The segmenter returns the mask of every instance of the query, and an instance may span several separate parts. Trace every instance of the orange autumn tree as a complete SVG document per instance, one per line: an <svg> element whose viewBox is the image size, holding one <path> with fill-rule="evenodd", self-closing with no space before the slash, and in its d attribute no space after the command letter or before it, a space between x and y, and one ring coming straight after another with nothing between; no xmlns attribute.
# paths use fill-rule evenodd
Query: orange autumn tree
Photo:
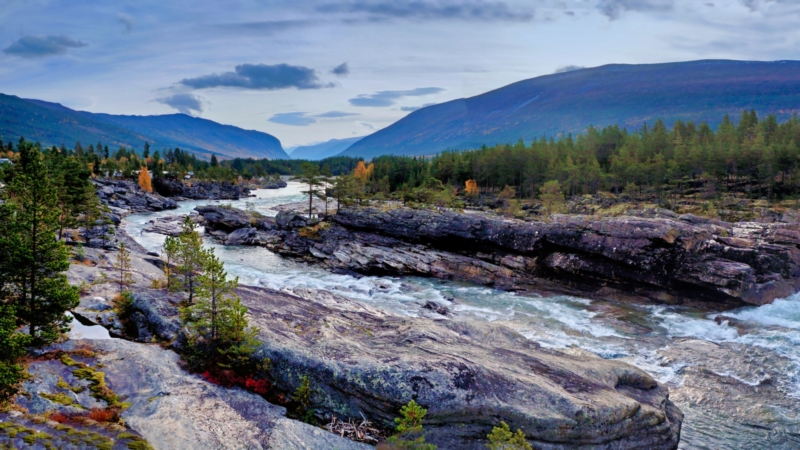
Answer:
<svg viewBox="0 0 800 450"><path fill-rule="evenodd" d="M470 179L465 182L465 194L468 196L474 197L479 195L480 191L480 190L476 181L477 180Z"/></svg>
<svg viewBox="0 0 800 450"><path fill-rule="evenodd" d="M374 170L374 164L370 163L367 167L363 161L359 161L355 169L354 170L354 174L355 178L363 182L366 182L372 174Z"/></svg>
<svg viewBox="0 0 800 450"><path fill-rule="evenodd" d="M142 190L149 193L153 192L151 180L151 176L148 169L144 166L139 173L138 184Z"/></svg>

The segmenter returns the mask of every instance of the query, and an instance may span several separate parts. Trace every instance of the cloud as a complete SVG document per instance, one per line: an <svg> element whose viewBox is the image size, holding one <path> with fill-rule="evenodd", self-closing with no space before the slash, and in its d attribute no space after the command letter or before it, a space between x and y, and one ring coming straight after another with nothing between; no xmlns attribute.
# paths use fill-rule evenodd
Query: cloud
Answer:
<svg viewBox="0 0 800 450"><path fill-rule="evenodd" d="M556 74L569 72L577 70L580 70L585 68L584 66L572 65L564 65L566 66L561 66L557 68L554 72Z"/></svg>
<svg viewBox="0 0 800 450"><path fill-rule="evenodd" d="M200 89L218 87L233 87L246 89L267 90L275 90L292 88L303 89L316 89L334 87L332 83L325 84L321 83L315 70L301 66L294 66L286 64L269 65L261 64L243 64L235 67L235 72L226 72L219 74L214 74L180 80L180 84L191 88Z"/></svg>
<svg viewBox="0 0 800 450"><path fill-rule="evenodd" d="M426 87L424 88L417 88L412 90L398 91L382 91L372 94L363 94L349 100L350 104L361 107L382 107L394 105L399 98L408 97L424 96L438 93L445 90L438 87Z"/></svg>
<svg viewBox="0 0 800 450"><path fill-rule="evenodd" d="M357 116L361 114L338 111L331 111L329 112L328 112L316 115L313 117L322 118L339 118L351 116Z"/></svg>
<svg viewBox="0 0 800 450"><path fill-rule="evenodd" d="M407 112L411 112L430 106L437 104L435 103L428 103L420 106L404 106L399 109L402 111Z"/></svg>
<svg viewBox="0 0 800 450"><path fill-rule="evenodd" d="M64 54L71 48L79 48L88 45L63 35L59 36L24 36L2 51L7 54L18 56L25 58L33 58Z"/></svg>
<svg viewBox="0 0 800 450"><path fill-rule="evenodd" d="M752 12L758 11L760 4L759 0L741 0L741 3L746 7Z"/></svg>
<svg viewBox="0 0 800 450"><path fill-rule="evenodd" d="M224 31L263 35L270 35L279 32L283 32L295 28L305 27L317 24L318 23L307 20L277 20L273 21L241 22L219 24L214 27Z"/></svg>
<svg viewBox="0 0 800 450"><path fill-rule="evenodd" d="M358 121L355 123L370 130L375 130L376 128L376 126L371 123L360 121Z"/></svg>
<svg viewBox="0 0 800 450"><path fill-rule="evenodd" d="M642 12L665 12L673 9L675 0L601 0L597 5L597 9L611 20L617 20L623 12L631 11Z"/></svg>
<svg viewBox="0 0 800 450"><path fill-rule="evenodd" d="M133 19L130 15L123 13L118 13L117 18L118 22L124 26L126 33L130 33L135 27L135 23Z"/></svg>
<svg viewBox="0 0 800 450"><path fill-rule="evenodd" d="M190 93L180 93L156 99L157 102L167 105L177 110L181 113L194 116L201 114L203 110L203 101L201 97Z"/></svg>
<svg viewBox="0 0 800 450"><path fill-rule="evenodd" d="M350 73L350 69L349 68L348 63L345 62L335 67L331 70L331 73L336 75L339 76L346 76Z"/></svg>
<svg viewBox="0 0 800 450"><path fill-rule="evenodd" d="M339 111L331 111L314 115L310 115L305 112L299 112L281 113L273 115L268 121L280 124L296 126L307 126L318 122L318 119L333 119L359 115L361 114Z"/></svg>
<svg viewBox="0 0 800 450"><path fill-rule="evenodd" d="M272 116L268 121L279 124L294 126L306 126L318 122L314 118L306 116L306 112L291 112L289 113L279 113Z"/></svg>
<svg viewBox="0 0 800 450"><path fill-rule="evenodd" d="M347 2L322 4L316 8L319 12L328 13L360 13L369 15L372 20L391 19L443 19L477 21L527 22L534 19L534 10L527 8L513 8L503 1L487 2L470 1L461 3L421 0L386 0L378 1L356 0Z"/></svg>

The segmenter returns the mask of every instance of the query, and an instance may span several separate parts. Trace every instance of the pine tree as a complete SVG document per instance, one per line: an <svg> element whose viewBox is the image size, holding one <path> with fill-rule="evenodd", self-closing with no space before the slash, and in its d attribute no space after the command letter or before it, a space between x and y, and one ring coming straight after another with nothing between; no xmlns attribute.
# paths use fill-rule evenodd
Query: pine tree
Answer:
<svg viewBox="0 0 800 450"><path fill-rule="evenodd" d="M196 290L196 280L198 275L202 274L204 267L204 260L205 254L202 248L202 239L199 233L196 229L196 225L189 216L186 216L182 225L182 231L178 237L179 243L177 257L179 266L178 270L183 277L183 287L189 294L188 304L193 304Z"/></svg>
<svg viewBox="0 0 800 450"><path fill-rule="evenodd" d="M121 294L128 288L126 287L134 283L132 274L130 273L131 269L131 261L130 252L126 247L124 243L121 243L119 251L117 256L117 260L114 265L114 269L117 274L117 278L119 286L119 293Z"/></svg>
<svg viewBox="0 0 800 450"><path fill-rule="evenodd" d="M309 207L309 219L312 219L313 209L313 198L319 194L319 188L322 184L319 177L319 168L316 164L310 163L303 163L300 176L294 178L294 179L308 186L307 190L302 191L302 193L308 195Z"/></svg>
<svg viewBox="0 0 800 450"><path fill-rule="evenodd" d="M178 257L180 249L180 243L178 238L171 236L167 236L162 247L162 252L164 260L164 269L166 280L166 287L169 292L173 287L173 280L174 276L173 271L173 267Z"/></svg>
<svg viewBox="0 0 800 450"><path fill-rule="evenodd" d="M2 192L0 211L0 242L3 278L9 286L4 302L13 306L19 322L28 326L28 332L36 344L52 342L65 331L71 319L63 313L77 305L79 297L78 289L69 285L64 273L69 267L68 251L63 242L56 239L60 226L58 196L42 154L38 147L23 140L19 146L20 158L14 168L13 179Z"/></svg>
<svg viewBox="0 0 800 450"><path fill-rule="evenodd" d="M219 337L220 323L220 309L234 298L234 292L238 285L238 277L231 280L227 279L227 273L224 268L224 264L214 254L213 249L203 250L204 268L204 273L198 276L197 302L196 307L204 312L203 316L207 319L211 339L215 340Z"/></svg>

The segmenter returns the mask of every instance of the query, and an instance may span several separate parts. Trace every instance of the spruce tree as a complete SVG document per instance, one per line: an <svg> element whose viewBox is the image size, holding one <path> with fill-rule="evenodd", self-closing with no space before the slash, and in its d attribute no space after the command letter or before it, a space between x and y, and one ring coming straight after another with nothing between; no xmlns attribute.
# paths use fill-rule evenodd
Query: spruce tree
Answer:
<svg viewBox="0 0 800 450"><path fill-rule="evenodd" d="M37 344L52 342L67 329L71 319L65 315L66 311L77 306L79 299L78 289L69 285L65 273L69 266L68 251L63 242L56 239L60 227L58 194L39 148L30 143L22 141L19 146L20 155L18 163L14 166L13 178L2 192L2 204L0 208L0 236L3 260L2 271L9 288L5 303L13 306L19 323L27 325L29 334Z"/></svg>
<svg viewBox="0 0 800 450"><path fill-rule="evenodd" d="M186 216L182 225L182 232L178 235L179 243L177 255L179 266L178 270L183 277L183 287L189 294L188 304L193 304L197 285L197 276L203 273L205 254L202 248L202 239L199 233L196 229L196 225L189 216Z"/></svg>

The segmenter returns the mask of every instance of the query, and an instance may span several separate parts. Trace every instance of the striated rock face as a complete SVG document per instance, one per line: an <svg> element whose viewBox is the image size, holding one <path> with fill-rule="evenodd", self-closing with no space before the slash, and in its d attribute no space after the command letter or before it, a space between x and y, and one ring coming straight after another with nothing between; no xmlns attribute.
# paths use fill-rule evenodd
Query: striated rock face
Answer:
<svg viewBox="0 0 800 450"><path fill-rule="evenodd" d="M236 243L266 246L277 252L318 261L333 270L406 275L418 275L467 280L506 289L540 289L621 298L639 297L670 303L697 301L764 304L797 292L800 287L800 224L728 223L690 215L679 216L596 218L589 216L553 216L552 223L515 221L461 213L403 209L352 208L343 210L332 218L333 226L302 235L297 231L307 224L303 218L283 212L277 219L274 230L252 231ZM219 222L206 212L200 211L213 229Z"/></svg>
<svg viewBox="0 0 800 450"><path fill-rule="evenodd" d="M542 348L510 329L494 324L455 320L436 320L396 316L324 291L297 289L290 293L243 286L237 292L249 309L250 323L259 328L261 345L255 357L270 359L275 387L284 392L293 392L307 374L313 387L312 406L318 414L360 418L360 414L389 428L402 405L413 399L429 409L426 421L427 440L443 448L484 449L485 436L501 421L523 430L535 448L552 449L676 449L683 414L668 400L668 390L642 371L626 364L583 355L574 356ZM165 341L175 337L176 312L161 295L137 295L134 310L156 320L139 334L154 333Z"/></svg>
<svg viewBox="0 0 800 450"><path fill-rule="evenodd" d="M124 180L96 179L94 182L97 188L98 195L102 203L112 207L112 214L117 216L116 220L112 219L115 223L119 223L118 216L133 213L137 213L155 211L159 211L167 209L177 209L177 203L173 200L161 196L157 194L153 194L142 191L138 184L132 181Z"/></svg>
<svg viewBox="0 0 800 450"><path fill-rule="evenodd" d="M158 193L167 197L182 197L188 199L213 199L236 200L250 195L250 189L246 187L227 182L193 181L188 185L180 181L161 178L153 180L153 187Z"/></svg>

